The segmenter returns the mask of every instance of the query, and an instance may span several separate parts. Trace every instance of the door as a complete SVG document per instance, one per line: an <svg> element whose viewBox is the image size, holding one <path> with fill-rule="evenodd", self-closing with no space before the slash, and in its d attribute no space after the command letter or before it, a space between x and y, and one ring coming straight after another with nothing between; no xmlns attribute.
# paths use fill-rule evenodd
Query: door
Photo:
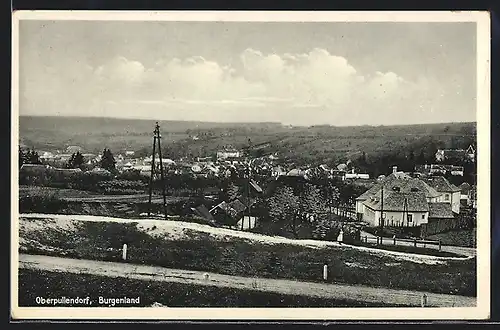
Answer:
<svg viewBox="0 0 500 330"><path fill-rule="evenodd" d="M407 220L408 226L413 226L413 214L408 214L407 216Z"/></svg>

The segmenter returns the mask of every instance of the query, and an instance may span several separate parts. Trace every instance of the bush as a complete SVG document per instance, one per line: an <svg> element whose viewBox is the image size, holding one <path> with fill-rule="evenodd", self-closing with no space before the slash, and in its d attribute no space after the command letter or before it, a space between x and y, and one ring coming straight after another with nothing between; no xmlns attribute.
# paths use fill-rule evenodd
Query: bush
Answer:
<svg viewBox="0 0 500 330"><path fill-rule="evenodd" d="M65 201L61 200L53 193L49 193L46 195L40 195L24 196L19 199L19 213L60 213L63 209L67 207L67 203Z"/></svg>

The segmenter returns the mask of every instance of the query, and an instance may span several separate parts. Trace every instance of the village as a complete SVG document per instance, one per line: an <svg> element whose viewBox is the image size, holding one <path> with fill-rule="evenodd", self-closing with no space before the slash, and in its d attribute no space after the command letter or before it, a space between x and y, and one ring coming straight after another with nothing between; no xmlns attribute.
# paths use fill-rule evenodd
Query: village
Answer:
<svg viewBox="0 0 500 330"><path fill-rule="evenodd" d="M196 197L196 202L185 205L180 214L167 214L167 208L157 208L151 213L151 204L146 212L141 212L140 216L152 216L168 219L168 216L192 216L203 220L212 225L222 226L238 230L252 230L263 225L265 219L282 228L274 228L269 232L302 237L295 218L300 218L304 224L314 224L304 237L337 240L341 230L357 232L349 239L362 240L361 235L365 234L365 241L376 236L425 239L429 236L452 230L475 227L475 210L477 206L476 185L464 182L456 186L447 179L451 177L457 183L464 174L464 168L459 162L476 162L475 148L471 145L466 149L438 149L435 155L435 164L415 164L413 172L399 171L396 163L385 174L372 179L368 173L360 173L352 160L338 164L323 164L297 167L281 159L279 154L268 149L255 157L256 152L270 146L266 142L240 149L228 146L214 154L194 159L176 159L160 158L162 152L146 157L135 157L135 151L126 150L114 156L108 148L100 155L87 153L79 146L68 146L63 154L60 150L48 151L21 151L20 184L73 188L78 186L77 182L89 180L98 186L102 181L112 186L115 181L119 189L103 190L107 195L144 194L149 190L149 205L152 195L161 196L163 190L165 205L167 194ZM285 230L292 218L292 230ZM284 187L292 187L293 193L289 193ZM309 201L315 195L317 200Z"/></svg>

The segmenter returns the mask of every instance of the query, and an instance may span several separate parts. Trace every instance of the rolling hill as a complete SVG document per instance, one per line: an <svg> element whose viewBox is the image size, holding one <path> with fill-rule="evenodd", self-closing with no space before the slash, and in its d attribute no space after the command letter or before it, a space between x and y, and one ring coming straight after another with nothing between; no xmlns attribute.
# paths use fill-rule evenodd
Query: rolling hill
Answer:
<svg viewBox="0 0 500 330"><path fill-rule="evenodd" d="M422 154L427 158L432 157L437 148L465 148L476 141L476 123L460 123L428 124L404 126L359 126L345 127L327 126L293 127L283 125L279 123L221 123L177 121L160 121L164 154L168 157L176 158L184 156L207 156L228 145L240 148L253 144L269 142L262 152L279 152L284 158L297 163L331 163L359 157L364 154L369 158L376 158L382 155L414 153L416 155ZM99 152L106 147L116 153L131 149L141 154L148 154L151 149L155 120L141 120L106 118L50 117L38 117L20 116L20 142L31 148L38 150L63 150L70 145L82 146L86 152Z"/></svg>

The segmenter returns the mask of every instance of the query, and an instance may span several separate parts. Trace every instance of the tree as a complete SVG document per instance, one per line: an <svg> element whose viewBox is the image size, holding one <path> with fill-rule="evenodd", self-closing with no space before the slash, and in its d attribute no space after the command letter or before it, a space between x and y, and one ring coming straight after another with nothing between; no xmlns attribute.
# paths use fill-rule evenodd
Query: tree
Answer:
<svg viewBox="0 0 500 330"><path fill-rule="evenodd" d="M110 150L110 149L105 148L103 151L102 157L100 162L100 166L104 169L105 169L111 172L115 171L116 167L115 169L116 162L112 153Z"/></svg>
<svg viewBox="0 0 500 330"><path fill-rule="evenodd" d="M30 150L25 154L25 158L24 159L26 164L42 164L42 163L38 154L39 153L34 150Z"/></svg>
<svg viewBox="0 0 500 330"><path fill-rule="evenodd" d="M327 203L329 210L330 217L332 215L332 211L334 206L337 205L340 197L340 192L338 188L333 180L329 180L325 186L324 193L325 199Z"/></svg>
<svg viewBox="0 0 500 330"><path fill-rule="evenodd" d="M278 188L274 195L269 199L269 214L272 219L275 223L279 223L284 226L291 225L292 232L295 237L297 237L296 225L299 202L299 198L294 193L292 188L287 186L283 186Z"/></svg>
<svg viewBox="0 0 500 330"><path fill-rule="evenodd" d="M70 168L74 169L78 168L82 169L84 165L84 158L82 154L78 151L78 152L72 154L72 155L68 162L67 167Z"/></svg>
<svg viewBox="0 0 500 330"><path fill-rule="evenodd" d="M23 164L27 163L27 154L20 146L19 149L19 157L18 164L19 162L19 167L20 169Z"/></svg>
<svg viewBox="0 0 500 330"><path fill-rule="evenodd" d="M417 158L417 161L418 165L425 165L426 163L426 158L424 152L424 150L421 150Z"/></svg>
<svg viewBox="0 0 500 330"><path fill-rule="evenodd" d="M315 221L318 219L319 215L323 213L326 207L325 202L321 195L320 189L314 185L310 184L306 184L300 199L299 200L299 213L301 220L308 222ZM308 218L312 215L312 219Z"/></svg>

